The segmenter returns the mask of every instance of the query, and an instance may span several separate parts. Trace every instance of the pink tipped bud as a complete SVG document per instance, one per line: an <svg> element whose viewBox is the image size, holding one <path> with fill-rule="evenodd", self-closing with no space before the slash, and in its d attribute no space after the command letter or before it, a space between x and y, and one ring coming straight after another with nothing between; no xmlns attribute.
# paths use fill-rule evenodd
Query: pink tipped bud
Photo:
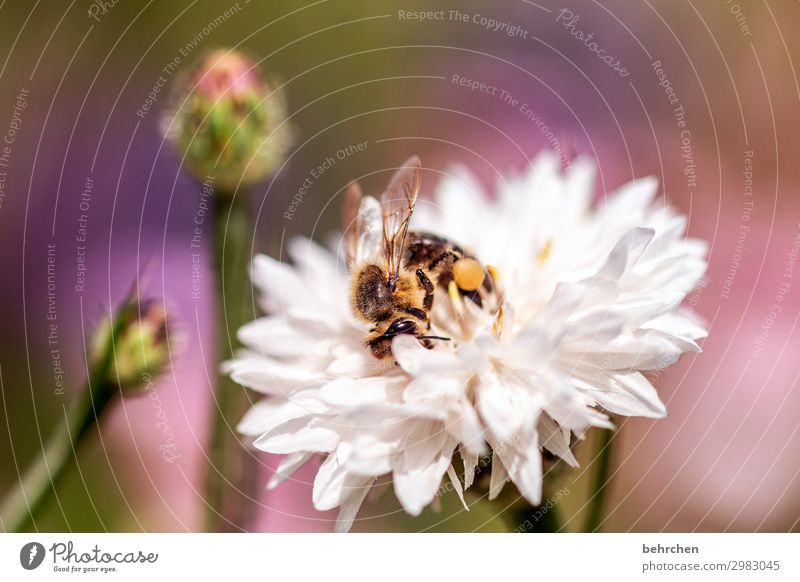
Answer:
<svg viewBox="0 0 800 582"><path fill-rule="evenodd" d="M285 122L286 108L283 95L264 79L254 60L238 50L219 49L208 53L181 81L170 120L169 135L181 154L185 154L185 165L200 182L212 177L219 191L232 192L239 186L251 185L273 172L282 162L291 139L291 132Z"/></svg>
<svg viewBox="0 0 800 582"><path fill-rule="evenodd" d="M99 325L92 338L90 351L93 367L104 367L107 371L105 379L110 385L115 385L127 392L143 386L151 378L158 376L165 368L169 359L169 349L167 337L168 315L163 306L154 301L145 301L139 305L132 299L128 299L115 314L113 321L108 317Z"/></svg>

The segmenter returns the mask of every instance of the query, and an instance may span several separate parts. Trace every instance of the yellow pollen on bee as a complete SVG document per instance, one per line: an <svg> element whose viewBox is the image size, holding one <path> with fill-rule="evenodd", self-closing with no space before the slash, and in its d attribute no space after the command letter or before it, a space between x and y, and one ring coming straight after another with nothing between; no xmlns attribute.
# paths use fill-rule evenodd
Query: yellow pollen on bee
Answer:
<svg viewBox="0 0 800 582"><path fill-rule="evenodd" d="M465 291L475 291L482 285L485 275L483 267L476 260L469 258L465 258L460 260L453 265L453 276L456 283L459 288Z"/></svg>
<svg viewBox="0 0 800 582"><path fill-rule="evenodd" d="M543 266L547 262L550 257L552 250L553 242L550 238L545 244L540 251L538 257L539 266Z"/></svg>

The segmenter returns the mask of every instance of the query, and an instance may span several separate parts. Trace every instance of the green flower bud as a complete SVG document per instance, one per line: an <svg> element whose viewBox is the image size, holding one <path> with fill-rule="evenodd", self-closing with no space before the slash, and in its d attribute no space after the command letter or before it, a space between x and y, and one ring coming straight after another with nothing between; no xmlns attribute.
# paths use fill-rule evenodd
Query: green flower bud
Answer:
<svg viewBox="0 0 800 582"><path fill-rule="evenodd" d="M175 108L169 117L169 135L179 152L185 153L185 164L192 175L201 182L212 176L218 191L233 192L239 185L248 186L264 178L275 170L283 160L291 139L291 132L285 122L286 108L284 98L263 77L254 60L237 50L218 49L207 54L189 74L185 75L179 84L175 100Z"/></svg>
<svg viewBox="0 0 800 582"><path fill-rule="evenodd" d="M99 325L92 338L90 348L92 369L104 371L104 379L110 386L116 386L125 391L130 391L141 387L164 370L169 360L169 348L167 338L168 315L165 309L154 301L147 301L138 306L134 300L129 300L124 303L115 316L113 321L108 317Z"/></svg>

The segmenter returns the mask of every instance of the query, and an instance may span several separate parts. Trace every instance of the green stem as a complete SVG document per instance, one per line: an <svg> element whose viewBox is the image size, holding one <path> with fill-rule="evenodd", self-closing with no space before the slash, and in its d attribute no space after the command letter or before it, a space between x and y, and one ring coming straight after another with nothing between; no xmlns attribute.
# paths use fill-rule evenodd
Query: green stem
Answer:
<svg viewBox="0 0 800 582"><path fill-rule="evenodd" d="M548 499L543 499L539 506L533 506L524 498L520 494L512 483L507 483L498 497L492 502L505 522L508 532L521 533L552 533L559 532L563 526L555 502L547 503Z"/></svg>
<svg viewBox="0 0 800 582"><path fill-rule="evenodd" d="M44 446L41 452L0 506L0 520L6 532L21 532L31 521L35 524L43 509L49 494L56 492L72 459L76 459L78 449L103 412L116 394L118 390L107 381L108 374L113 358L114 343L109 340L107 350L95 364L88 383L74 407L58 425L56 430ZM118 334L120 317L109 333Z"/></svg>
<svg viewBox="0 0 800 582"><path fill-rule="evenodd" d="M251 493L246 483L246 454L230 422L236 423L247 408L246 392L221 371L217 377L207 480L207 530L212 531L229 531L243 526L248 512L242 509ZM215 264L218 293L217 323L218 351L217 360L221 362L231 359L234 355L236 331L247 322L249 289L248 269L250 260L248 243L249 223L245 199L238 200L228 192L217 192L215 198Z"/></svg>
<svg viewBox="0 0 800 582"><path fill-rule="evenodd" d="M519 505L516 509L512 508L509 512L508 520L512 532L527 533L554 533L560 530L562 525L558 513L557 509L553 504L548 508L542 506L538 508L525 503Z"/></svg>
<svg viewBox="0 0 800 582"><path fill-rule="evenodd" d="M585 529L586 532L593 532L598 530L603 520L604 514L604 504L608 489L612 464L613 430L601 430L598 440L595 458L595 471L592 479L590 491L594 493L589 502L588 514Z"/></svg>
<svg viewBox="0 0 800 582"><path fill-rule="evenodd" d="M483 499L494 507L496 516L503 520L509 533L551 533L560 532L563 527L556 504L558 498L545 499L537 506L531 505L519 492L512 482L506 483L499 495L492 501L488 501L489 476L492 470L491 458L481 463L480 470L482 478L477 481L475 488L487 495ZM554 467L548 467L546 474L555 476ZM551 476L545 485L545 491L554 480Z"/></svg>
<svg viewBox="0 0 800 582"><path fill-rule="evenodd" d="M75 407L59 425L35 461L27 470L14 489L7 497L0 508L0 519L7 532L20 532L31 520L35 524L44 506L49 494L56 492L65 474L65 470L76 455L81 444L114 395L110 390L101 390L93 397L91 390L87 386Z"/></svg>

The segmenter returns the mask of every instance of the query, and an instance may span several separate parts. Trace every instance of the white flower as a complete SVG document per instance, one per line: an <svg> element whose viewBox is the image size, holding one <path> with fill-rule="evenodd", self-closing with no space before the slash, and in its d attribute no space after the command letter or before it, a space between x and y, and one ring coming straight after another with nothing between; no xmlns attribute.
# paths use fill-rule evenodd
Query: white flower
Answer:
<svg viewBox="0 0 800 582"><path fill-rule="evenodd" d="M612 428L606 412L630 416L664 417L666 409L643 372L671 366L683 352L700 350L695 341L706 334L701 324L679 304L705 273L705 243L684 237L686 218L654 199L658 184L651 178L636 180L593 205L594 164L580 159L563 174L554 155L543 154L520 176L502 181L494 198L484 194L475 179L460 169L442 181L432 201L419 201L411 229L433 231L461 244L502 275L505 302L499 313L464 304L460 319L447 295L437 291L433 329L453 339L427 351L412 336L397 336L392 347L398 365L376 361L363 346L367 328L350 314L350 281L336 255L304 239L290 243L291 266L261 255L253 261L252 278L261 293L261 306L269 315L242 328L239 336L247 349L230 367L233 379L268 396L246 413L238 428L261 450L287 455L268 486L274 487L315 454L326 455L314 482L313 501L319 511L340 507L338 529L347 530L376 478L390 473L396 494L406 511L416 516L434 499L446 472L461 497L463 486L453 466L456 449L464 462L464 488L471 485L480 455L492 450L491 498L509 478L531 504L541 503L543 448L576 466L569 444L592 426Z"/></svg>

